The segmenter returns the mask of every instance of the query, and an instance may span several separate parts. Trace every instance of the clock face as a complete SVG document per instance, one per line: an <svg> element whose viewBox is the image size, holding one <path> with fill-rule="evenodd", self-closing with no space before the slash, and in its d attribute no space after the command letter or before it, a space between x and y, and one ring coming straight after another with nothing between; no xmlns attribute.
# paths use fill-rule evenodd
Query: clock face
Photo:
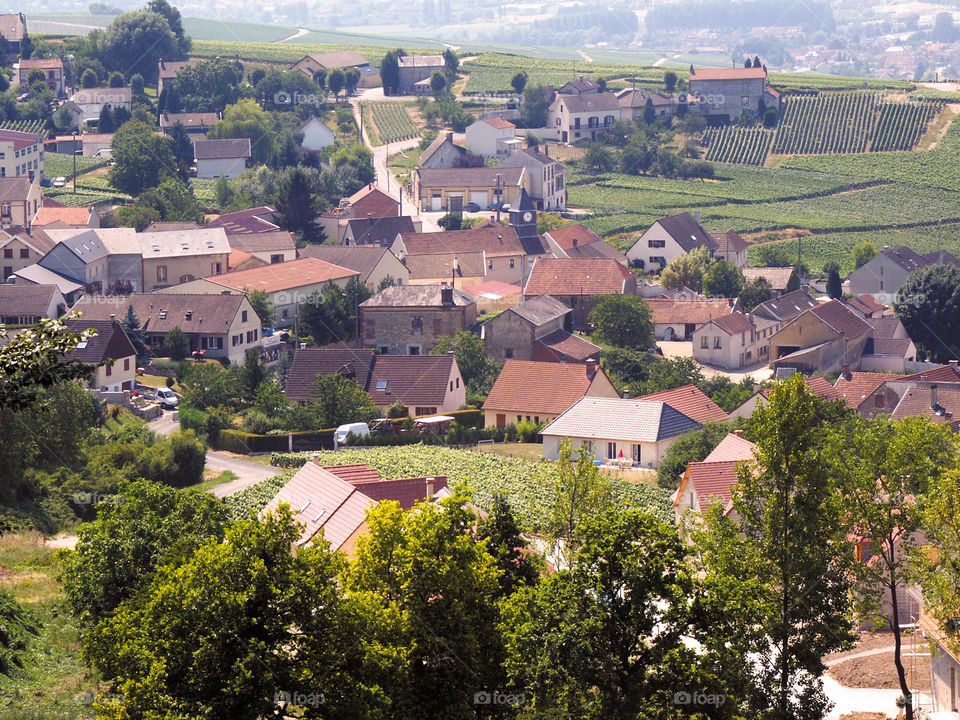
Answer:
<svg viewBox="0 0 960 720"><path fill-rule="evenodd" d="M528 211L523 214L523 218L524 222L531 222L531 221L533 217L532 213Z"/></svg>

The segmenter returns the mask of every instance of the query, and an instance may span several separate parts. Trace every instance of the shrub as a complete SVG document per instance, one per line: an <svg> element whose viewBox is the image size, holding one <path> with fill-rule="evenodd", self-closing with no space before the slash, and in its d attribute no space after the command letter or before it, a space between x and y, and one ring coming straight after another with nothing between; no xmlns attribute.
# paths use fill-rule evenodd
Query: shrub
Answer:
<svg viewBox="0 0 960 720"><path fill-rule="evenodd" d="M274 423L265 413L253 410L247 413L243 425L245 430L250 433L264 435L274 428Z"/></svg>
<svg viewBox="0 0 960 720"><path fill-rule="evenodd" d="M201 410L187 406L181 406L179 409L179 419L181 430L192 430L197 436L209 439L207 429L207 414Z"/></svg>
<svg viewBox="0 0 960 720"><path fill-rule="evenodd" d="M539 433L543 426L529 421L522 421L516 425L516 434L519 442L528 443L534 443L541 441Z"/></svg>
<svg viewBox="0 0 960 720"><path fill-rule="evenodd" d="M167 388L171 388L174 386L175 382L175 378L171 377L166 377L165 382Z"/></svg>

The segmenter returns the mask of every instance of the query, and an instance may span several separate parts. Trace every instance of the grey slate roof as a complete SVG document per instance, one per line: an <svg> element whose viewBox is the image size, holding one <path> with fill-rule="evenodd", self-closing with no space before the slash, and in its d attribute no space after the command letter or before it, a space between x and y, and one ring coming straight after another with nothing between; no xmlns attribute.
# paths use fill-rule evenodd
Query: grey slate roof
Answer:
<svg viewBox="0 0 960 720"><path fill-rule="evenodd" d="M251 144L249 138L235 138L233 139L195 140L195 160L251 158Z"/></svg>
<svg viewBox="0 0 960 720"><path fill-rule="evenodd" d="M752 314L782 322L791 320L810 308L816 307L818 303L803 288L767 301L755 307Z"/></svg>
<svg viewBox="0 0 960 720"><path fill-rule="evenodd" d="M542 435L601 440L620 440L630 442L655 442L675 437L700 428L700 424L663 402L612 398L584 397L560 415L543 430Z"/></svg>
<svg viewBox="0 0 960 720"><path fill-rule="evenodd" d="M46 317L50 304L58 290L56 285L47 285L13 284L1 283L0 288L0 317L12 317L21 316L28 317Z"/></svg>
<svg viewBox="0 0 960 720"><path fill-rule="evenodd" d="M385 307L442 307L441 292L443 288L434 285L420 286L403 285L387 288L373 297L360 304L364 308ZM453 289L453 296L454 306L466 306L474 304L474 300L458 289Z"/></svg>
<svg viewBox="0 0 960 720"><path fill-rule="evenodd" d="M712 247L713 241L709 234L694 218L690 213L682 213L662 218L658 221L661 226L681 247L686 253L700 246Z"/></svg>
<svg viewBox="0 0 960 720"><path fill-rule="evenodd" d="M548 294L543 294L508 309L537 327L558 317L564 316L571 311L566 305Z"/></svg>

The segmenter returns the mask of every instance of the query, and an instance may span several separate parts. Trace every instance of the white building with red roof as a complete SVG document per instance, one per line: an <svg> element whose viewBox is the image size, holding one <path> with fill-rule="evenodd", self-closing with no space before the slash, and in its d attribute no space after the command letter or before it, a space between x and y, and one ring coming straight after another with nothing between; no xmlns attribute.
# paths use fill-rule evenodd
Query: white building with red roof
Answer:
<svg viewBox="0 0 960 720"><path fill-rule="evenodd" d="M726 436L721 442L703 461L689 463L674 496L674 508L675 518L678 525L687 512L702 514L712 503L720 503L725 515L733 512L732 498L733 488L737 481L739 468L753 460L755 445L742 437L742 431L737 431Z"/></svg>
<svg viewBox="0 0 960 720"><path fill-rule="evenodd" d="M467 149L473 154L488 157L504 157L519 149L523 141L517 137L517 128L512 122L500 117L491 117L479 120L467 127L465 132L466 144Z"/></svg>

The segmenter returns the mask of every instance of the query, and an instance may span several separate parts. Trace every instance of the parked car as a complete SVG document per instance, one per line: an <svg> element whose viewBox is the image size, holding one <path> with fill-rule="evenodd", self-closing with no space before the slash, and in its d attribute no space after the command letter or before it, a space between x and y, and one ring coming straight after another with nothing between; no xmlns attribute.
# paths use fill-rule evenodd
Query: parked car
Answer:
<svg viewBox="0 0 960 720"><path fill-rule="evenodd" d="M173 409L177 407L179 403L179 400L176 394L169 388L158 388L155 393L155 397L164 409Z"/></svg>
<svg viewBox="0 0 960 720"><path fill-rule="evenodd" d="M481 208L478 204L473 202L468 202L464 207L464 211L469 212L479 212Z"/></svg>
<svg viewBox="0 0 960 720"><path fill-rule="evenodd" d="M369 426L365 423L350 423L339 426L336 430L334 434L335 449L338 449L344 445L348 435L352 434L359 437L370 436L370 431Z"/></svg>
<svg viewBox="0 0 960 720"><path fill-rule="evenodd" d="M66 177L60 176L55 178L53 182L53 186L59 188L65 187L66 183Z"/></svg>

